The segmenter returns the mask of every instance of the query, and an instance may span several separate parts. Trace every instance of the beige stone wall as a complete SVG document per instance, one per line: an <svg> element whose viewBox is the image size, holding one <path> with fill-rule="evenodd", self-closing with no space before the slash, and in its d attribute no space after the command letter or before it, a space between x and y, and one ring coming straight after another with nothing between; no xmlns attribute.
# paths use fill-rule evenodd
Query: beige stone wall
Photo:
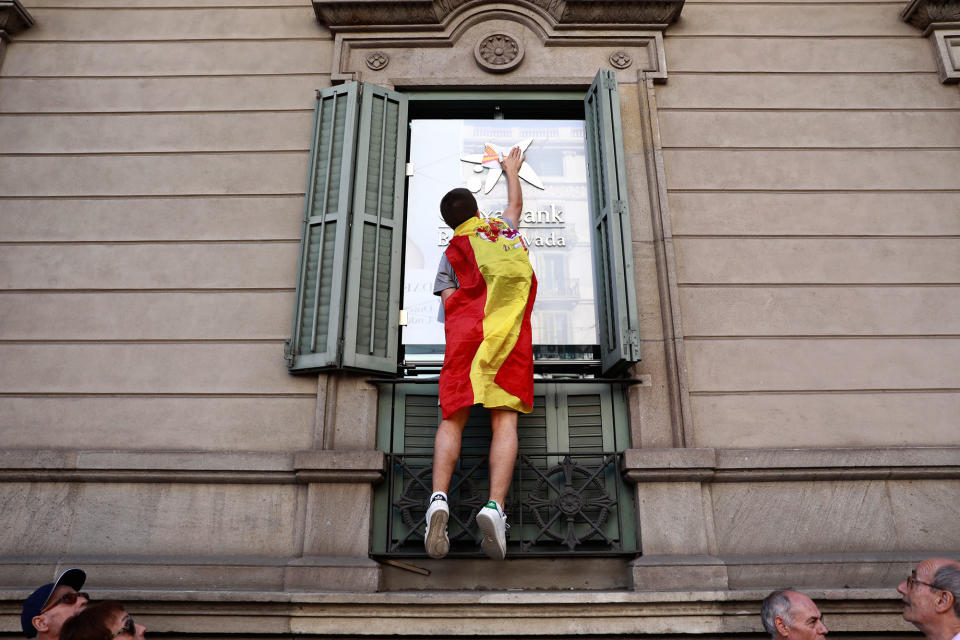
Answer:
<svg viewBox="0 0 960 640"><path fill-rule="evenodd" d="M689 2L665 39L670 79L657 93L671 223L674 235L693 431L688 440L700 447L796 447L954 445L959 444L960 380L955 362L960 352L960 266L958 170L960 163L960 91L940 83L929 41L898 17L903 3Z"/></svg>
<svg viewBox="0 0 960 640"><path fill-rule="evenodd" d="M0 258L0 449L103 449L278 452L310 449L314 443L317 379L287 375L282 344L289 334L315 88L329 86L330 33L316 21L309 1L143 1L37 0L24 3L38 24L15 38L0 69L0 195L0 236L6 244Z"/></svg>
<svg viewBox="0 0 960 640"><path fill-rule="evenodd" d="M665 37L668 81L656 84L633 69L621 89L644 355L630 399L634 443L626 466L637 491L644 558L524 561L502 565L422 563L435 571L431 579L367 559L371 484L383 463L373 450L377 392L359 376L289 376L282 355L292 309L314 89L329 85L334 40L303 0L27 0L37 24L7 45L0 76L0 512L20 517L0 534L0 635L16 632L15 602L62 560L91 568L92 588L136 602L158 633L288 634L485 632L475 606L495 617L516 616L491 634L543 633L538 617L563 617L563 633L757 633L758 600L782 579L817 589L846 632L904 632L891 586L924 553L956 550L949 526L956 518L960 339L960 196L960 91L940 84L928 41L899 19L900 2L689 2ZM493 580L514 589L569 588L598 591L586 599L576 593L552 610L555 594L475 596ZM662 145L669 244L658 226L655 132ZM462 589L454 595L366 594L377 589ZM797 537L784 537L771 512L787 513ZM673 337L683 338L678 380L669 357ZM399 629L397 612L417 618L419 626ZM686 408L693 412L687 433L679 427ZM785 447L815 448L800 459Z"/></svg>

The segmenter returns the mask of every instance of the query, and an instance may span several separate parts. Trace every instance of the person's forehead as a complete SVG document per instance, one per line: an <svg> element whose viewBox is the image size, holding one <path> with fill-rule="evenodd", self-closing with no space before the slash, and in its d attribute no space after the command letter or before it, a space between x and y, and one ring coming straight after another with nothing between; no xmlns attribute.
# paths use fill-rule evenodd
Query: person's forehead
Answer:
<svg viewBox="0 0 960 640"><path fill-rule="evenodd" d="M795 615L805 618L810 617L819 617L820 613L814 602L805 595L797 593L792 593L788 596L791 602L791 612Z"/></svg>
<svg viewBox="0 0 960 640"><path fill-rule="evenodd" d="M51 595L50 601L67 593L75 592L75 589L71 586L62 584L58 585Z"/></svg>
<svg viewBox="0 0 960 640"><path fill-rule="evenodd" d="M916 577L921 579L932 578L941 563L936 559L928 559L919 563L914 573Z"/></svg>

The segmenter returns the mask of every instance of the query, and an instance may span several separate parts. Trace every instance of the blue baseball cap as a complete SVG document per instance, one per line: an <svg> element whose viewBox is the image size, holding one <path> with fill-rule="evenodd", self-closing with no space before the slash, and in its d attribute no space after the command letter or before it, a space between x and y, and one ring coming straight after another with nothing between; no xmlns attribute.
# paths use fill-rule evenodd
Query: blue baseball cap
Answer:
<svg viewBox="0 0 960 640"><path fill-rule="evenodd" d="M24 635L28 638L33 638L37 636L37 631L32 622L33 618L39 615L48 602L55 589L62 584L71 587L75 590L79 590L85 582L86 574L82 569L72 568L61 573L59 577L52 583L42 586L33 592L24 602L21 617L21 624Z"/></svg>

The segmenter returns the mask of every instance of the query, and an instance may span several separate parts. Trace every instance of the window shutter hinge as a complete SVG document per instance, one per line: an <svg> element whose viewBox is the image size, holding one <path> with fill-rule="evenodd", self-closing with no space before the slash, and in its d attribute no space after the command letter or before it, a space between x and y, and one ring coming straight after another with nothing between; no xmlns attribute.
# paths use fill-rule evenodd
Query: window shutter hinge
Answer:
<svg viewBox="0 0 960 640"><path fill-rule="evenodd" d="M284 352L283 356L287 363L287 368L292 368L294 365L294 355L292 351L292 347L291 340L287 339L284 343Z"/></svg>
<svg viewBox="0 0 960 640"><path fill-rule="evenodd" d="M404 308L399 311L398 326L407 326L407 312Z"/></svg>
<svg viewBox="0 0 960 640"><path fill-rule="evenodd" d="M601 81L601 88L606 91L617 90L617 85L616 72L611 70L607 70L603 75Z"/></svg>
<svg viewBox="0 0 960 640"><path fill-rule="evenodd" d="M628 213L628 209L626 200L619 199L613 202L613 209L616 214L620 215L624 215Z"/></svg>
<svg viewBox="0 0 960 640"><path fill-rule="evenodd" d="M414 167L412 163L406 163L405 166L405 177L409 177L413 176L414 172Z"/></svg>
<svg viewBox="0 0 960 640"><path fill-rule="evenodd" d="M627 349L629 355L628 360L635 362L640 360L640 339L639 332L635 329L630 329L625 331L624 338L624 343Z"/></svg>

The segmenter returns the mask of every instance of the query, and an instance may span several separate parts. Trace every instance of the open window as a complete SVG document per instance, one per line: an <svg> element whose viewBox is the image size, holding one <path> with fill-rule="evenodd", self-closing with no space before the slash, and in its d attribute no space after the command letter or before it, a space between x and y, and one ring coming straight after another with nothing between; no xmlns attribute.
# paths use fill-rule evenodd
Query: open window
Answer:
<svg viewBox="0 0 960 640"><path fill-rule="evenodd" d="M584 96L499 96L451 100L449 96L408 96L370 84L349 83L318 92L292 333L285 352L292 373L305 373L339 368L394 374L406 366L442 361L442 325L436 322L437 303L432 293L433 276L444 241L435 195L459 185L477 189L481 208L492 214L505 199L505 187L490 177L494 170L463 158L484 153L485 142L505 147L532 137L527 160L547 190L524 184L526 208L521 228L533 247L534 265L542 286L533 322L539 368L571 367L608 376L618 374L640 358L616 75L602 69ZM405 171L408 148L414 173L405 211ZM400 339L401 299L408 313L403 347ZM436 175L426 169L431 157L439 158ZM404 265L402 232L406 225L407 255ZM426 231L419 218L426 209ZM423 237L425 245L409 244Z"/></svg>
<svg viewBox="0 0 960 640"><path fill-rule="evenodd" d="M378 448L387 454L389 475L376 489L371 549L376 556L422 556L423 519L429 492L433 437L439 418L437 379L419 374L437 372L443 356L443 330L433 284L439 259L451 235L438 215L438 200L451 188L464 186L475 191L482 214L493 215L506 205L506 188L495 164L483 164L488 147L505 152L518 143L527 148L522 230L540 283L533 323L537 378L533 413L519 417L520 453L508 501L511 555L588 555L633 554L638 550L632 492L621 477L622 452L630 445L624 388L631 381L617 377L640 357L616 74L601 70L586 94L403 94L370 84L349 83L318 92L305 210L293 327L286 354L292 373L345 369L394 375L379 382ZM485 484L489 421L478 407L473 408L452 490L452 555L478 555L472 519Z"/></svg>

